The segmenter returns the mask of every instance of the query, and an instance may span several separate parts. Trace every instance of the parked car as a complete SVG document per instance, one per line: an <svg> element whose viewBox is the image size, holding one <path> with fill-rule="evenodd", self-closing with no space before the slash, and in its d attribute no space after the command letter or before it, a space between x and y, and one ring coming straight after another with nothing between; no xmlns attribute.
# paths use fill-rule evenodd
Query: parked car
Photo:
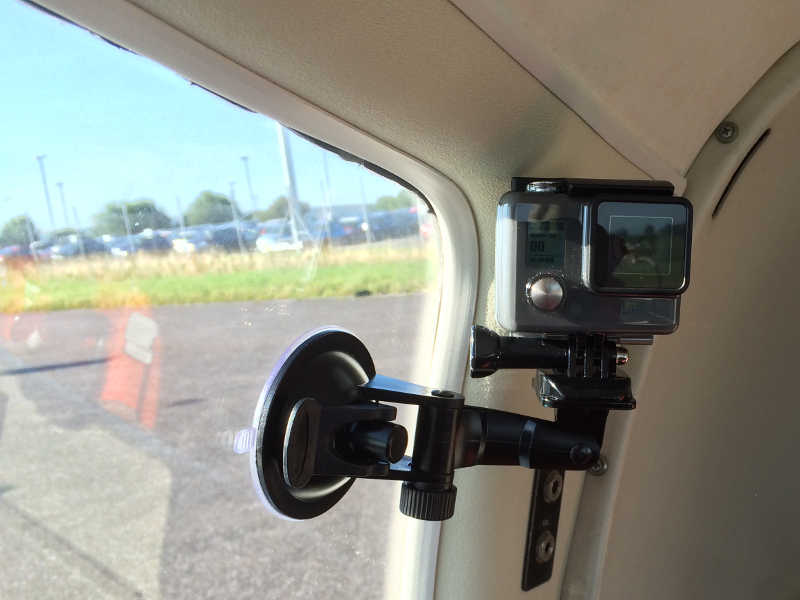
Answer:
<svg viewBox="0 0 800 600"><path fill-rule="evenodd" d="M71 234L58 238L50 248L50 257L54 260L59 260L94 254L99 254L107 252L107 247L93 238L82 234Z"/></svg>
<svg viewBox="0 0 800 600"><path fill-rule="evenodd" d="M107 243L108 252L113 256L118 257L124 257L134 253L136 251L134 242L132 237L124 236L120 236Z"/></svg>
<svg viewBox="0 0 800 600"><path fill-rule="evenodd" d="M328 225L330 233L330 239L332 243L343 244L352 244L366 241L367 235L368 224L361 215L348 215L331 221Z"/></svg>
<svg viewBox="0 0 800 600"><path fill-rule="evenodd" d="M137 251L156 252L165 252L171 250L172 244L169 237L171 233L169 230L153 230L147 229L135 236Z"/></svg>
<svg viewBox="0 0 800 600"><path fill-rule="evenodd" d="M366 233L369 227L362 214L344 213L337 214L337 210L330 213L323 213L307 216L305 220L310 236L314 239L318 239L332 244L343 245L365 242L367 238Z"/></svg>
<svg viewBox="0 0 800 600"><path fill-rule="evenodd" d="M171 243L174 251L182 254L186 254L205 251L211 248L211 229L205 225L193 226L185 229L174 237Z"/></svg>
<svg viewBox="0 0 800 600"><path fill-rule="evenodd" d="M18 268L28 263L33 259L31 251L29 248L23 245L11 245L0 248L0 264L7 267L14 268Z"/></svg>
<svg viewBox="0 0 800 600"><path fill-rule="evenodd" d="M338 245L361 243L367 240L368 221L364 215L364 211L362 205L337 205L329 207L317 207L304 215L304 222L311 239Z"/></svg>
<svg viewBox="0 0 800 600"><path fill-rule="evenodd" d="M290 221L286 218L274 219L263 223L258 237L255 242L255 246L258 251L265 253L293 250L300 250L311 243L311 236L306 232L302 231L297 233L297 239L292 236Z"/></svg>
<svg viewBox="0 0 800 600"><path fill-rule="evenodd" d="M157 232L150 230L146 230L138 234L130 236L122 236L115 238L107 244L107 248L112 255L118 257L123 257L135 254L141 251L150 252L164 252L170 250L172 246L171 242L163 235Z"/></svg>
<svg viewBox="0 0 800 600"><path fill-rule="evenodd" d="M250 222L243 221L238 223L234 222L229 222L214 226L211 232L210 242L216 247L229 252L243 250L248 250L252 249L258 236L258 230L253 227Z"/></svg>
<svg viewBox="0 0 800 600"><path fill-rule="evenodd" d="M51 248L54 242L51 240L38 240L31 243L29 247L31 254L38 260L48 261L51 256Z"/></svg>
<svg viewBox="0 0 800 600"><path fill-rule="evenodd" d="M419 231L419 226L416 207L403 208L386 211L373 212L369 214L369 227L375 240L379 240L391 238L399 238L414 235Z"/></svg>

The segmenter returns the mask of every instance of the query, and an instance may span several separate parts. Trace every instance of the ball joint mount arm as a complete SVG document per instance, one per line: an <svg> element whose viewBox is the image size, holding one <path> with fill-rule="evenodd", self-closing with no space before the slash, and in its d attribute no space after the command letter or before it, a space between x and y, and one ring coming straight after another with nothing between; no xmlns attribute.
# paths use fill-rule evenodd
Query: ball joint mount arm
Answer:
<svg viewBox="0 0 800 600"><path fill-rule="evenodd" d="M300 399L292 409L285 433L283 475L288 486L301 489L315 476L343 476L404 481L401 493L401 511L408 516L426 520L443 520L452 516L455 504L456 488L453 484L454 469L477 465L515 465L531 468L553 468L585 471L599 456L600 445L594 437L585 433L565 431L553 422L512 413L465 405L463 396L454 392L431 389L380 375L376 375L366 383L355 388L351 403L327 407L311 398ZM413 454L405 457L407 434L403 427L393 422L397 409L383 402L419 405Z"/></svg>
<svg viewBox="0 0 800 600"><path fill-rule="evenodd" d="M554 470L587 470L598 459L608 410L634 407L629 378L615 376L619 351L614 343L601 336L572 337L561 340L526 338L504 338L484 328L474 327L471 351L472 376L483 376L502 368L538 369L535 389L543 405L557 409L555 422L466 404L463 394L434 389L376 374L367 350L353 335L336 329L313 333L291 353L268 386L268 408L258 410L260 438L256 445L254 468L266 498L284 514L293 518L309 518L327 510L344 493L355 478L403 480L400 509L406 515L425 520L443 520L453 515L456 493L453 482L455 469L479 465L505 465ZM396 422L397 404L418 405L413 451L407 457L408 433Z"/></svg>

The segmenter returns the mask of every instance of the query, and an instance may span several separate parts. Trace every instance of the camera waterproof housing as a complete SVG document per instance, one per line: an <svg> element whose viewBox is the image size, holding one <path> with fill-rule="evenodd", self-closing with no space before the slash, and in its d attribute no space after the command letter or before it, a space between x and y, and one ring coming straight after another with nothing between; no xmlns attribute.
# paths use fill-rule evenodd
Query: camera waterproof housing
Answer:
<svg viewBox="0 0 800 600"><path fill-rule="evenodd" d="M678 326L681 293L688 287L691 246L692 206L685 198L673 197L673 186L666 182L563 179L512 178L512 189L499 200L496 229L496 314L499 325L513 332L564 334L577 333L602 333L610 335L647 335L672 333Z"/></svg>

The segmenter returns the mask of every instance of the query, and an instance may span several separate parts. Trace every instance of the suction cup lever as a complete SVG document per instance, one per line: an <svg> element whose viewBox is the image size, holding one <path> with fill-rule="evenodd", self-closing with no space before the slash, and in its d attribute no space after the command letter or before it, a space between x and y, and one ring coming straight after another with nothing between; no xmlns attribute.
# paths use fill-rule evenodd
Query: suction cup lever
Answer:
<svg viewBox="0 0 800 600"><path fill-rule="evenodd" d="M385 477L389 470L389 463L398 461L403 457L407 443L407 433L403 427L388 422L396 418L396 407L367 402L333 406L324 406L314 398L303 398L292 407L285 430L283 449L283 477L287 484L295 488L302 488L310 482L313 475L364 477Z"/></svg>

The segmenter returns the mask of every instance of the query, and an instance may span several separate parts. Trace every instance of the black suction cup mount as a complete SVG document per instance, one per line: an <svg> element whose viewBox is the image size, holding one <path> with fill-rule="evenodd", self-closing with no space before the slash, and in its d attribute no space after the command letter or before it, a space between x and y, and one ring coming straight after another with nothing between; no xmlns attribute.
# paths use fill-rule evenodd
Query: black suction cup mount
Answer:
<svg viewBox="0 0 800 600"><path fill-rule="evenodd" d="M375 368L368 351L356 337L345 331L334 328L314 330L299 340L282 356L264 387L255 412L256 444L251 453L251 468L256 489L265 504L279 515L291 519L309 519L324 513L344 495L354 482L354 478L341 475L313 475L292 485L285 475L295 476L294 465L303 433L310 434L307 412L300 409L305 405L341 406L348 403L355 387L368 381L375 375ZM287 436L287 427L291 422L294 437Z"/></svg>
<svg viewBox="0 0 800 600"><path fill-rule="evenodd" d="M400 507L404 515L427 520L443 520L452 516L455 505L454 469L478 465L515 465L533 468L587 470L599 457L600 441L591 432L566 430L555 423L512 413L465 405L463 396L455 392L428 388L376 374L369 352L355 336L341 329L327 328L310 332L283 355L265 386L255 413L256 443L251 455L251 467L257 492L268 507L287 519L308 519L322 514L342 498L356 478L403 480ZM382 402L419 405L412 456L405 456L408 435L404 428L394 422L396 408Z"/></svg>

